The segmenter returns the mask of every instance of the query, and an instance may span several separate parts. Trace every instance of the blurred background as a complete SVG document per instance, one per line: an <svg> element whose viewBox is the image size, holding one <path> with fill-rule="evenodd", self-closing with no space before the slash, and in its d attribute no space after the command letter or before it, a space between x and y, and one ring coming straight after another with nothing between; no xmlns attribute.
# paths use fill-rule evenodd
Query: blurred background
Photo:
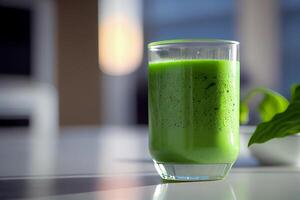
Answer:
<svg viewBox="0 0 300 200"><path fill-rule="evenodd" d="M300 81L300 0L160 0L0 0L0 179L17 179L17 185L3 183L0 187L0 198L9 193L15 199L26 195L39 197L43 194L52 195L61 192L65 186L67 192L87 192L121 186L151 184L151 177L155 172L147 147L148 138L147 73L147 43L160 40L187 38L211 38L241 41L241 96L255 86L264 86L275 90L289 98L289 86ZM261 193L253 189L258 187L267 194L272 185L263 178L252 178L254 173L246 174L238 173L238 184L233 184L234 190L239 191L243 198ZM234 167L259 167L258 160L251 156L246 145L253 130L249 127L242 127L240 155ZM293 138L291 143L285 143L277 148L270 147L266 152L284 158L298 158L299 141ZM294 182L288 177L279 176L274 179L265 179L275 183L285 180L280 186L286 186L288 194L292 194ZM130 177L109 179L100 182L80 177L91 177L101 174L105 177L114 174L126 174ZM44 182L36 182L26 178L39 178L50 175L67 178L66 182L55 183L55 178L51 177ZM129 191L124 194L115 190L122 198L127 196L131 199L139 199L135 193ZM257 173L271 178L273 174L268 171ZM147 175L138 179L134 178L133 174ZM26 177L25 182L18 182L18 177ZM257 123L254 115L251 124ZM89 189L90 185L95 185L94 189ZM79 179L70 179L76 175Z"/></svg>
<svg viewBox="0 0 300 200"><path fill-rule="evenodd" d="M264 86L274 89L289 98L289 88L292 83L300 82L300 0L221 0L217 1L205 0L199 1L193 0L64 0L0 0L0 127L36 126L44 129L62 126L142 125L147 125L147 44L152 41L181 38L214 38L241 41L241 85L242 95L250 88L257 86Z"/></svg>

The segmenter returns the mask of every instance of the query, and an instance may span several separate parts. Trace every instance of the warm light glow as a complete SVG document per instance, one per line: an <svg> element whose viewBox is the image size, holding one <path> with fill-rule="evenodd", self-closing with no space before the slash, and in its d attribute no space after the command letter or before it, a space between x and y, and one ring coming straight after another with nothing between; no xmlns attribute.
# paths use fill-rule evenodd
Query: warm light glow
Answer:
<svg viewBox="0 0 300 200"><path fill-rule="evenodd" d="M134 71L138 68L141 62L143 54L143 36L142 29L141 25L131 18L124 13L115 14L108 16L100 23L99 30L99 59L100 69L105 73L111 75L124 75Z"/></svg>

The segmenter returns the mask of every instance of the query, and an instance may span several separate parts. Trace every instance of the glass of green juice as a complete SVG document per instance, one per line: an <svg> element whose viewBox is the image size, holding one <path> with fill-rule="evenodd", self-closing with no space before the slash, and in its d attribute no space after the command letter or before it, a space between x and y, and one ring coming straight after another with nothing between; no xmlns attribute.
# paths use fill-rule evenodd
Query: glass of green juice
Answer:
<svg viewBox="0 0 300 200"><path fill-rule="evenodd" d="M149 124L149 148L156 170L163 179L183 181L212 180L223 179L231 168L239 153L239 107L240 85L239 42L233 41L209 39L198 39L194 40L172 40L153 42L148 45L149 53L148 80Z"/></svg>

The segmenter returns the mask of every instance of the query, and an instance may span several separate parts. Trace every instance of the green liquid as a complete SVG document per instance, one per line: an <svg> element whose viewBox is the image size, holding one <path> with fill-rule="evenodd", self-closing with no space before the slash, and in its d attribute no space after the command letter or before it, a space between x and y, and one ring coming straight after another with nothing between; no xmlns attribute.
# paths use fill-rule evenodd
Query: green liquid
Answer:
<svg viewBox="0 0 300 200"><path fill-rule="evenodd" d="M154 160L158 162L177 163L210 164L219 163L233 163L237 158L239 151L239 62L222 60L179 60L167 62L150 63L148 71L149 81L149 125L150 131L149 144L150 152Z"/></svg>

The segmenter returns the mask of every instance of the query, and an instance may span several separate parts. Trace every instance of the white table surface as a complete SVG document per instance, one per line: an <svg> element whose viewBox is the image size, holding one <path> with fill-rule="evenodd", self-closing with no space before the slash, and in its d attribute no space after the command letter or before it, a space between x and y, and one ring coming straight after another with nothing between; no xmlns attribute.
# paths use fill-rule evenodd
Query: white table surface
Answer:
<svg viewBox="0 0 300 200"><path fill-rule="evenodd" d="M242 139L241 154L235 166L224 180L218 181L183 183L168 183L161 180L156 173L147 150L147 129L143 127L108 127L104 128L92 127L70 127L61 129L59 133L54 133L51 137L47 136L43 139L25 129L0 129L0 199L114 199L134 200L143 199L175 199L239 199L243 200L254 199L300 199L300 168L283 166L259 166L256 160L249 155Z"/></svg>

